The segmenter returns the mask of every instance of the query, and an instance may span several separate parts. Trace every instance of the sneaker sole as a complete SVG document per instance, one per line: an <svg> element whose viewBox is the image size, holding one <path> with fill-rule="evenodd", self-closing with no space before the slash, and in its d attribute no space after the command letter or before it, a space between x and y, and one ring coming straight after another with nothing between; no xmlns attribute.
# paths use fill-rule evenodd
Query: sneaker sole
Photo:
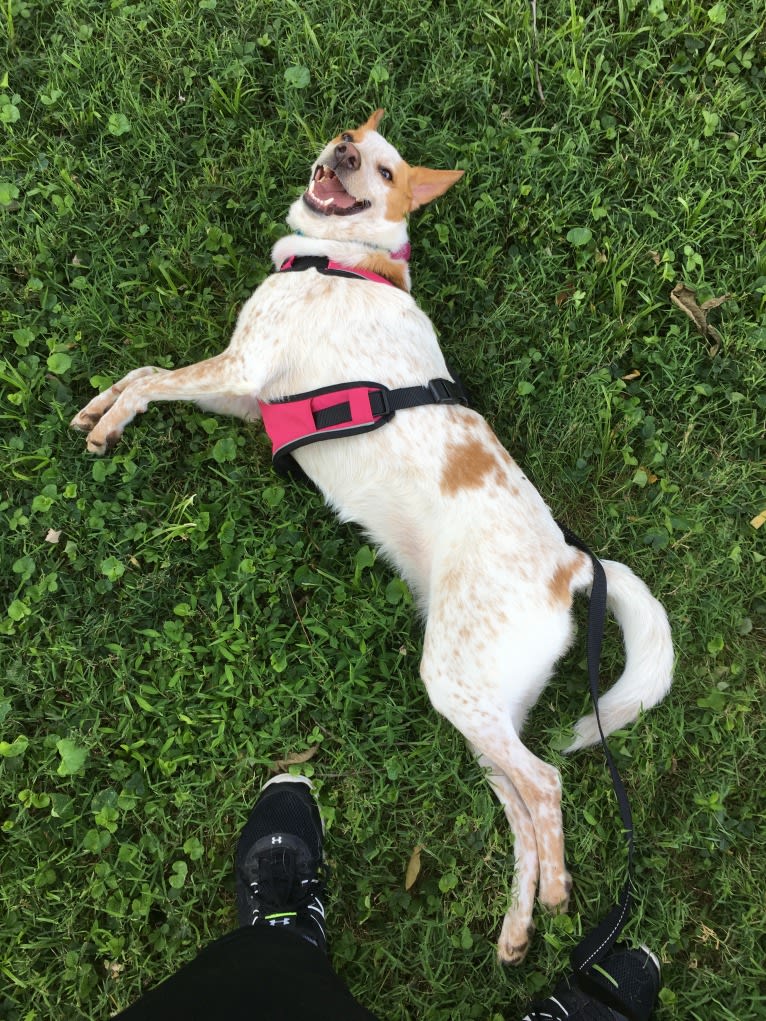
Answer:
<svg viewBox="0 0 766 1021"><path fill-rule="evenodd" d="M263 785L262 790L274 784L281 783L303 783L313 790L313 783L309 778L303 775L296 775L288 773L282 773L270 779Z"/></svg>
<svg viewBox="0 0 766 1021"><path fill-rule="evenodd" d="M643 950L652 961L656 968L660 982L662 977L662 968L659 959L656 954L649 949L645 944L640 945L640 949Z"/></svg>

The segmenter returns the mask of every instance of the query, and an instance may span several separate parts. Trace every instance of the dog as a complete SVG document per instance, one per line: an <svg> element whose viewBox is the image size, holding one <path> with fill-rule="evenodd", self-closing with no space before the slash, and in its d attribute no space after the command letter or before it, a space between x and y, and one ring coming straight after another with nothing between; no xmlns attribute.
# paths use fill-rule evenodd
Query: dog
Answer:
<svg viewBox="0 0 766 1021"><path fill-rule="evenodd" d="M566 911L572 882L565 863L559 771L532 754L519 739L525 719L572 640L571 609L574 593L590 590L594 566L584 553L568 545L547 506L480 414L457 402L408 407L364 434L346 433L296 447L291 455L342 520L358 523L408 583L426 621L420 673L433 706L465 735L503 808L514 835L515 866L512 903L503 920L497 951L501 963L520 963L529 945L536 892L545 909ZM243 305L227 350L199 363L173 370L139 367L89 402L70 424L87 434L87 450L101 455L118 440L128 423L153 401L188 400L207 410L256 421L289 396L359 380L373 380L387 388L427 386L434 380L452 381L432 324L410 295L408 214L445 193L464 173L409 165L377 130L384 111L376 110L365 123L332 139L313 165L307 190L290 207L287 222L293 232L276 242L272 254L275 270ZM605 559L609 608L622 628L627 656L623 674L598 703L605 734L627 725L666 696L672 681L673 647L665 609L627 566ZM569 752L595 743L600 738L593 713L578 720ZM341 268L334 274L310 264L304 272L281 271L302 258Z"/></svg>

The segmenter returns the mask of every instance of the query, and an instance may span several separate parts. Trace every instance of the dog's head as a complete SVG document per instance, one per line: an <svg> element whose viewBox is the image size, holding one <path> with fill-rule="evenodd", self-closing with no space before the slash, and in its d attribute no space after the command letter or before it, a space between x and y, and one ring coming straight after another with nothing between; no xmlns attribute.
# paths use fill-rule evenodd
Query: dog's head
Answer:
<svg viewBox="0 0 766 1021"><path fill-rule="evenodd" d="M393 147L376 130L384 112L380 108L359 128L342 132L327 145L313 166L308 187L300 200L293 205L287 220L291 227L311 236L334 240L360 241L393 248L406 239L406 219L410 212L440 196L463 175L463 171L437 170L407 164Z"/></svg>

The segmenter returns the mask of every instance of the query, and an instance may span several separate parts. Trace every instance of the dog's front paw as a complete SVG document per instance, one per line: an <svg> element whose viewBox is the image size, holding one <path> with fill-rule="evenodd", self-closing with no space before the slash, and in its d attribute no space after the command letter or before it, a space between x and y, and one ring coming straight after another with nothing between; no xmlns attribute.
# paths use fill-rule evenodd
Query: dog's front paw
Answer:
<svg viewBox="0 0 766 1021"><path fill-rule="evenodd" d="M116 444L128 423L137 415L146 410L147 398L145 394L147 378L167 375L168 370L146 366L133 370L118 382L92 399L70 422L70 428L87 433L87 448L89 452L101 455Z"/></svg>
<svg viewBox="0 0 766 1021"><path fill-rule="evenodd" d="M70 421L70 427L76 430L87 434L86 445L89 452L98 455L103 455L118 441L120 433L108 433L102 436L103 430L98 428L100 417L87 414L87 409L84 409Z"/></svg>
<svg viewBox="0 0 766 1021"><path fill-rule="evenodd" d="M82 409L74 417L70 422L70 428L88 434L87 448L91 453L104 454L109 444L109 437L105 435L100 436L99 426L103 418L113 406L119 396L120 391L113 387L95 397ZM114 436L114 443L120 436Z"/></svg>
<svg viewBox="0 0 766 1021"><path fill-rule="evenodd" d="M120 434L109 434L103 439L91 433L87 438L86 444L88 452L97 455L101 456L107 453L119 440Z"/></svg>
<svg viewBox="0 0 766 1021"><path fill-rule="evenodd" d="M560 869L550 877L541 874L539 897L541 903L546 910L553 914L562 914L567 912L572 886L571 876L566 869Z"/></svg>
<svg viewBox="0 0 766 1021"><path fill-rule="evenodd" d="M87 434L86 444L88 452L99 455L103 455L120 440L121 430L108 429L104 426L102 414L91 410L89 405L78 413L70 422L70 427L76 430Z"/></svg>
<svg viewBox="0 0 766 1021"><path fill-rule="evenodd" d="M87 434L86 445L88 452L98 455L103 455L116 444L121 435L121 431L106 430L100 426L100 417L89 415L85 409L75 416L70 423L70 427L76 430Z"/></svg>
<svg viewBox="0 0 766 1021"><path fill-rule="evenodd" d="M98 417L88 413L87 409L82 409L69 423L70 428L82 432L89 433L98 420Z"/></svg>
<svg viewBox="0 0 766 1021"><path fill-rule="evenodd" d="M138 404L134 401L130 405L116 404L100 418L88 433L86 441L87 449L91 454L103 455L116 446L126 427L136 414L141 413L147 409L144 404Z"/></svg>
<svg viewBox="0 0 766 1021"><path fill-rule="evenodd" d="M534 924L530 921L517 917L511 909L505 917L497 947L498 959L501 964L516 966L522 963L527 953L534 930Z"/></svg>
<svg viewBox="0 0 766 1021"><path fill-rule="evenodd" d="M70 427L81 432L90 433L117 400L124 388L122 380L120 384L116 384L91 399L87 405L78 412L70 422Z"/></svg>

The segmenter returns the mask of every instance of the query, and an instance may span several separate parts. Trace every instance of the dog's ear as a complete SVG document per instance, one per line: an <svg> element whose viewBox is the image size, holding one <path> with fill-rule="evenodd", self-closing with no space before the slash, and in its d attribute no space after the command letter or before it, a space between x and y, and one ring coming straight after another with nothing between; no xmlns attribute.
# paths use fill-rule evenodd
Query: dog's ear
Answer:
<svg viewBox="0 0 766 1021"><path fill-rule="evenodd" d="M360 130L365 130L376 131L382 117L384 116L385 110L381 108L379 108L369 117L365 124L361 126Z"/></svg>
<svg viewBox="0 0 766 1021"><path fill-rule="evenodd" d="M464 170L435 170L418 166L410 168L409 179L409 185L412 197L409 211L413 211L421 206L430 202L444 193L463 176Z"/></svg>

